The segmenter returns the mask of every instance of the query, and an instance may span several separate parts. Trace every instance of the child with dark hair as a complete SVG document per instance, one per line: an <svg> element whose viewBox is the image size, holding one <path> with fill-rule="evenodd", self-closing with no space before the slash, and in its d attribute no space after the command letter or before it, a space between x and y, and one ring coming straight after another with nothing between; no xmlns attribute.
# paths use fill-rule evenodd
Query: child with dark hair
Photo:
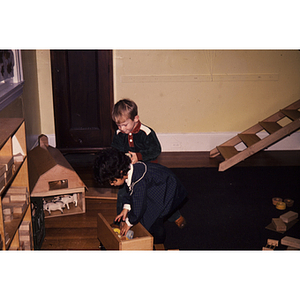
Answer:
<svg viewBox="0 0 300 300"><path fill-rule="evenodd" d="M161 146L154 130L140 122L138 112L138 108L135 102L129 99L122 99L115 104L112 113L112 118L118 127L118 129L115 133L111 146L122 152L127 153L131 158L132 165L139 161L148 162L157 162L157 159L161 152ZM174 222L179 228L183 228L186 224L185 218L181 215L178 209L169 219L170 222ZM124 189L120 188L118 193L117 206L117 213L119 214L122 209L121 204L124 193Z"/></svg>
<svg viewBox="0 0 300 300"><path fill-rule="evenodd" d="M139 222L153 235L155 244L159 244L164 242L166 235L163 223L179 206L183 202L187 195L186 190L178 179L168 168L156 163L152 163L138 162L134 164L131 163L130 157L114 148L109 148L100 151L95 161L94 167L95 177L99 183L104 183L108 181L112 186L122 186L125 182L126 190L126 196L122 197L122 211L116 216L115 221L121 222L120 229L121 235L126 235L128 231L131 227Z"/></svg>

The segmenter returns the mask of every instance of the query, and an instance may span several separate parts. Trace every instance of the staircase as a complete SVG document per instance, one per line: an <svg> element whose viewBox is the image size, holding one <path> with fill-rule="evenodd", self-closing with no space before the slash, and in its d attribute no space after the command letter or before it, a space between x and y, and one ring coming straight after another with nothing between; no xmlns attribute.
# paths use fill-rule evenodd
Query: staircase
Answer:
<svg viewBox="0 0 300 300"><path fill-rule="evenodd" d="M218 146L210 151L210 157L213 158L219 155L221 155L225 160L219 164L219 171L224 171L229 168L244 160L250 156L268 147L294 132L300 128L300 114L299 110L300 106L300 99L290 105L251 127ZM257 134L264 131L269 134L265 137L261 139ZM246 147L244 150L238 151L236 146L242 143ZM280 125L279 122L284 123L288 123L284 125Z"/></svg>

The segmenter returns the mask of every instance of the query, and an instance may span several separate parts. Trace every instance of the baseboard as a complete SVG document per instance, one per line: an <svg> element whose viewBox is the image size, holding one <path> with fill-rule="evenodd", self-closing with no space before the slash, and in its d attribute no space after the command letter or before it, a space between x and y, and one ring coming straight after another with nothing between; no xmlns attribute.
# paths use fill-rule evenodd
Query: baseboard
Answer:
<svg viewBox="0 0 300 300"><path fill-rule="evenodd" d="M238 134L238 132L223 132L221 133L198 133L176 134L171 134L157 133L157 136L162 146L162 152L176 152L209 151ZM269 151L276 150L276 151L285 150L300 150L300 132L295 132L289 136L279 141L265 150ZM27 138L28 148L31 149L38 145L38 135L33 135ZM46 134L48 137L49 143L52 147L56 147L56 143L55 134ZM262 132L257 135L261 138L264 138L268 134L263 132ZM242 144L237 146L237 150L243 150L244 146Z"/></svg>
<svg viewBox="0 0 300 300"><path fill-rule="evenodd" d="M199 133L177 134L171 134L157 133L158 138L162 146L162 151L165 152L204 151L209 151L233 137L239 133L237 132L224 132L220 133ZM275 150L300 150L300 132L295 132L289 136L279 141L265 150ZM263 138L269 134L262 132L257 135L261 138ZM242 144L237 146L237 150L242 150L246 147Z"/></svg>

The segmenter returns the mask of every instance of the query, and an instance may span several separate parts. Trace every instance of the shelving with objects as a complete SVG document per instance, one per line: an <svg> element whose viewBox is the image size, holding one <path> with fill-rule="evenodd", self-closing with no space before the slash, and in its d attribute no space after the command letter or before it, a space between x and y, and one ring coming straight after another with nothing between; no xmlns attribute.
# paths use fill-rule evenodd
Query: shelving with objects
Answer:
<svg viewBox="0 0 300 300"><path fill-rule="evenodd" d="M0 245L2 250L33 250L33 233L31 223L31 205L29 191L29 184L25 126L25 121L21 118L0 118L0 206L0 232L1 240Z"/></svg>

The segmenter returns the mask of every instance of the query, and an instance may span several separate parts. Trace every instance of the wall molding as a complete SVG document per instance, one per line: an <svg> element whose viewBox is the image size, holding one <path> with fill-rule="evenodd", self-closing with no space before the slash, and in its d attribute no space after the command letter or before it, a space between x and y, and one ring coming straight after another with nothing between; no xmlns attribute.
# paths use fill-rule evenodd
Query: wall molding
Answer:
<svg viewBox="0 0 300 300"><path fill-rule="evenodd" d="M198 133L176 134L171 134L157 133L157 136L161 143L163 152L202 151L209 151L238 134L240 132L224 132L220 133ZM276 150L300 150L300 132L296 132L279 141L273 145L265 149L269 151ZM242 144L236 146L238 151L242 150L246 147ZM269 134L262 132L257 135L261 138L263 138Z"/></svg>
<svg viewBox="0 0 300 300"><path fill-rule="evenodd" d="M209 151L238 134L240 132L224 132L220 133L198 133L176 134L171 134L157 133L157 136L162 146L162 152L180 152L187 151L185 152L202 151ZM285 138L273 145L266 149L266 151L273 151L300 150L300 132L298 131ZM38 145L38 135L33 135L35 136L28 137L28 144L30 150ZM55 134L46 134L48 137L49 143L52 147L56 147L56 143ZM262 132L258 134L260 138L267 136L267 133ZM238 145L237 149L242 151L245 147L242 145Z"/></svg>

